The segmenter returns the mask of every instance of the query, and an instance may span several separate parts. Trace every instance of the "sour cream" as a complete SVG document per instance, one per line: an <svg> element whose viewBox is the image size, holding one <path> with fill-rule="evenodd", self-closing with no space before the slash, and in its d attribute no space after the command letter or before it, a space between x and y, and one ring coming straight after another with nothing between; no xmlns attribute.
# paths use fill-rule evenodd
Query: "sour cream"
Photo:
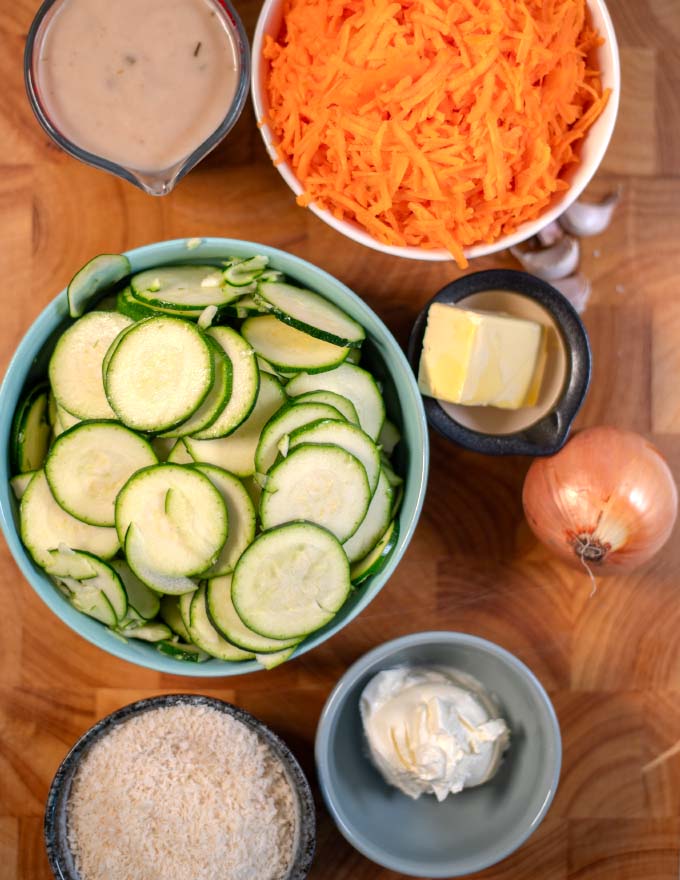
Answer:
<svg viewBox="0 0 680 880"><path fill-rule="evenodd" d="M365 687L360 700L361 716L372 759L386 781L414 799L424 794L434 794L440 802L449 795L486 782L496 773L509 742L509 730L505 721L497 716L492 700L475 679L453 669L420 667L416 668L401 667L380 672Z"/></svg>

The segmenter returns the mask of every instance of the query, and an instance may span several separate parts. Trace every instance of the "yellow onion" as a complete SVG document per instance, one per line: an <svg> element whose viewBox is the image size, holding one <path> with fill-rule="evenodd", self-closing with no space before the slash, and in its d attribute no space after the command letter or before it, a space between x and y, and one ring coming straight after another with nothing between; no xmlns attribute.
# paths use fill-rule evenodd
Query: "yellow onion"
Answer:
<svg viewBox="0 0 680 880"><path fill-rule="evenodd" d="M650 559L668 539L676 520L678 503L677 489L668 464L653 444L638 434L612 427L603 426L585 429L573 436L561 451L553 456L535 460L528 471L523 488L523 505L528 522L534 533L545 545L567 561L585 566L596 575L632 569Z"/></svg>

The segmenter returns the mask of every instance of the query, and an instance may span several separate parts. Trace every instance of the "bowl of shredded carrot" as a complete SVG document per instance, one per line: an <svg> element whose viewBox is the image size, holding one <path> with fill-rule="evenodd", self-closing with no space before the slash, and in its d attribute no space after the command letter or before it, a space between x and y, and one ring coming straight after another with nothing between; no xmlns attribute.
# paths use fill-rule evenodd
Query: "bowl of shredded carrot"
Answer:
<svg viewBox="0 0 680 880"><path fill-rule="evenodd" d="M557 217L579 196L601 163L615 125L620 90L619 56L612 22L602 0L264 0L253 44L252 92L258 123L270 156L297 199L335 229L362 244L393 255L426 260L454 260L464 268L469 259L502 250L528 238Z"/></svg>

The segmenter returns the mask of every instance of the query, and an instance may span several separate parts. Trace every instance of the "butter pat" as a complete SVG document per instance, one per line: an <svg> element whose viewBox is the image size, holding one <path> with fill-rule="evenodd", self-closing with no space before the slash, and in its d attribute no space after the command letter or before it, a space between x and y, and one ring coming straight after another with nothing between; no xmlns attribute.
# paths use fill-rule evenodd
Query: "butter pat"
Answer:
<svg viewBox="0 0 680 880"><path fill-rule="evenodd" d="M418 383L422 394L452 403L515 409L536 404L539 393L545 358L545 330L539 323L495 313L469 310L436 302L429 309L419 369Z"/></svg>

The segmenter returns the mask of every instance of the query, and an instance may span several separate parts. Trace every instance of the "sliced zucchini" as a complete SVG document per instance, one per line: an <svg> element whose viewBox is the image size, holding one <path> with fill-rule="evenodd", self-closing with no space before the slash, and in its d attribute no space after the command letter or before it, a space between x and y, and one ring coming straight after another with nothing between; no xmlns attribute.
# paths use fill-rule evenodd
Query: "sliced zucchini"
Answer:
<svg viewBox="0 0 680 880"><path fill-rule="evenodd" d="M212 578L208 583L206 597L208 614L215 628L231 643L243 649L259 653L273 653L295 646L300 642L298 638L287 640L272 639L258 634L245 625L234 608L231 594L232 586L232 575L227 575L222 577Z"/></svg>
<svg viewBox="0 0 680 880"><path fill-rule="evenodd" d="M260 504L260 518L264 529L269 529L294 520L304 520L323 527L333 534L340 542L344 542L355 532L368 510L371 494L365 469L358 459L337 445L300 445L270 470Z"/></svg>
<svg viewBox="0 0 680 880"><path fill-rule="evenodd" d="M317 293L288 284L278 282L260 282L258 286L257 297L263 299L273 314L280 320L299 330L325 341L342 347L360 347L365 338L365 332L362 326L351 318L340 308Z"/></svg>
<svg viewBox="0 0 680 880"><path fill-rule="evenodd" d="M382 451L388 456L392 455L395 448L401 439L401 433L394 423L387 419L385 419L378 438L378 443Z"/></svg>
<svg viewBox="0 0 680 880"><path fill-rule="evenodd" d="M270 670L282 664L290 658L294 653L297 647L297 644L289 648L273 653L256 654L255 660L266 669Z"/></svg>
<svg viewBox="0 0 680 880"><path fill-rule="evenodd" d="M98 571L90 561L91 554L75 551L65 545L61 545L60 547L49 551L50 563L45 569L52 577L68 577L80 581L84 581L96 577Z"/></svg>
<svg viewBox="0 0 680 880"><path fill-rule="evenodd" d="M11 467L16 474L36 470L42 467L46 457L52 430L49 418L48 402L49 398L49 389L47 384L42 384L33 388L26 396L15 413L12 428L11 455Z"/></svg>
<svg viewBox="0 0 680 880"><path fill-rule="evenodd" d="M178 595L163 595L160 600L160 619L169 626L171 630L187 642L191 640L189 632L185 625L181 614L179 610Z"/></svg>
<svg viewBox="0 0 680 880"><path fill-rule="evenodd" d="M225 281L231 286L242 287L251 284L262 275L268 264L268 258L265 256L256 256L248 259L234 259L228 267L224 270L223 275Z"/></svg>
<svg viewBox="0 0 680 880"><path fill-rule="evenodd" d="M135 525L131 524L127 531L124 547L127 562L136 576L151 589L158 593L173 595L183 595L197 590L197 584L188 577L164 575L153 569L148 563L148 544L144 539L140 531Z"/></svg>
<svg viewBox="0 0 680 880"><path fill-rule="evenodd" d="M16 499L20 502L30 482L37 472L38 471L29 471L27 472L18 474L10 480L10 484Z"/></svg>
<svg viewBox="0 0 680 880"><path fill-rule="evenodd" d="M371 495L375 492L381 472L381 461L378 448L368 435L358 427L345 422L325 419L296 429L290 434L288 448L291 450L303 444L329 444L338 446L347 451L362 463L366 472Z"/></svg>
<svg viewBox="0 0 680 880"><path fill-rule="evenodd" d="M232 596L235 609L245 624L256 632L273 639L301 638L329 622L344 603L350 591L349 565L342 547L330 532L311 523L290 523L262 534L245 552L237 564L233 577Z"/></svg>
<svg viewBox="0 0 680 880"><path fill-rule="evenodd" d="M36 473L26 490L21 502L20 515L20 524L22 541L37 564L45 568L50 564L51 558L49 551L57 548L62 544L75 550L88 551L103 560L114 556L120 546L115 529L88 525L71 516L62 509L53 498L43 470Z"/></svg>
<svg viewBox="0 0 680 880"><path fill-rule="evenodd" d="M209 346L213 362L213 383L209 392L201 406L185 421L175 428L167 432L162 436L173 437L181 437L198 432L214 423L226 406L231 395L232 387L232 367L231 362L222 348L215 341L212 337L206 335L205 339Z"/></svg>
<svg viewBox="0 0 680 880"><path fill-rule="evenodd" d="M98 419L117 418L105 395L102 375L102 364L108 349L121 331L132 324L131 319L119 313L97 311L86 314L67 329L58 341L49 363L49 379L58 404L78 419Z"/></svg>
<svg viewBox="0 0 680 880"><path fill-rule="evenodd" d="M152 620L160 611L160 601L158 595L139 579L124 560L112 560L110 564L119 577L127 596L128 608L132 608L142 620Z"/></svg>
<svg viewBox="0 0 680 880"><path fill-rule="evenodd" d="M349 540L342 545L351 564L365 557L378 542L386 530L392 517L393 490L383 472L379 470L379 481L365 516L359 527Z"/></svg>
<svg viewBox="0 0 680 880"><path fill-rule="evenodd" d="M198 464L194 466L208 478L220 494L227 510L228 528L227 539L215 564L204 576L213 577L231 572L245 549L254 540L256 528L256 511L246 489L237 477L221 468L207 464Z"/></svg>
<svg viewBox="0 0 680 880"><path fill-rule="evenodd" d="M179 310L200 310L210 305L218 306L228 303L241 295L240 290L225 284L222 271L216 266L177 265L153 268L134 275L131 279L130 284L133 296L144 304Z"/></svg>
<svg viewBox="0 0 680 880"><path fill-rule="evenodd" d="M227 538L227 513L220 494L207 477L195 468L166 463L142 469L133 475L118 494L115 509L115 523L122 544L125 540L130 524L135 523L140 539L135 555L139 561L138 565L128 556L128 562L140 579L159 592L177 592L158 588L137 568L145 561L151 570L169 577L188 578L204 571L215 562Z"/></svg>
<svg viewBox="0 0 680 880"><path fill-rule="evenodd" d="M118 628L117 632L127 638L134 638L150 642L162 642L171 638L172 632L170 628L163 623L153 622L139 626L131 625L122 628Z"/></svg>
<svg viewBox="0 0 680 880"><path fill-rule="evenodd" d="M331 406L340 412L343 417L349 422L359 426L359 420L356 409L351 401L347 398L334 392L326 391L312 391L297 396L292 399L291 403L295 404L322 403Z"/></svg>
<svg viewBox="0 0 680 880"><path fill-rule="evenodd" d="M145 467L157 464L157 457L147 440L117 422L109 421L83 421L59 436L51 447L45 466L45 474L54 498L61 507L76 518L91 525L115 526L115 502L120 489L135 472Z"/></svg>
<svg viewBox="0 0 680 880"><path fill-rule="evenodd" d="M134 321L138 321L158 314L158 310L150 306L146 305L135 299L129 286L127 286L119 291L116 297L116 311L130 318Z"/></svg>
<svg viewBox="0 0 680 880"><path fill-rule="evenodd" d="M214 627L208 616L206 604L206 587L204 582L193 596L190 608L190 623L189 630L194 644L201 649L212 656L225 661L232 662L242 661L253 658L254 654L240 649L223 638Z"/></svg>
<svg viewBox="0 0 680 880"><path fill-rule="evenodd" d="M355 406L361 427L374 440L378 439L385 417L385 409L383 400L375 380L370 373L352 364L344 363L335 369L324 373L312 374L308 372L302 373L293 378L286 386L286 391L291 398L312 391L325 390L334 392L348 398Z"/></svg>
<svg viewBox="0 0 680 880"><path fill-rule="evenodd" d="M75 417L58 404L56 405L57 421L60 428L60 434L80 423L84 420Z"/></svg>
<svg viewBox="0 0 680 880"><path fill-rule="evenodd" d="M70 315L74 318L81 317L97 295L102 291L111 287L120 281L131 272L130 260L126 256L119 254L102 254L93 258L80 269L72 279L67 288L67 295Z"/></svg>
<svg viewBox="0 0 680 880"><path fill-rule="evenodd" d="M257 362L260 372L265 372L270 374L274 376L278 379L280 375L276 369L263 358L257 356Z"/></svg>
<svg viewBox="0 0 680 880"><path fill-rule="evenodd" d="M118 343L106 369L105 381L106 393L112 408L123 423L136 430L160 433L188 419L203 403L213 383L213 363L211 351L202 333L195 325L177 318L167 316L149 318L134 325Z"/></svg>
<svg viewBox="0 0 680 880"><path fill-rule="evenodd" d="M297 429L323 419L343 421L343 417L337 409L326 404L312 404L288 405L281 409L267 422L262 431L255 455L255 463L256 471L262 474L266 474L277 458L280 442L284 437Z"/></svg>
<svg viewBox="0 0 680 880"><path fill-rule="evenodd" d="M229 436L214 440L199 440L193 437L185 438L187 449L196 462L214 464L241 477L252 475L255 471L255 453L263 427L269 420L285 403L286 395L280 383L271 375L263 374L260 379L260 386L255 407L244 423Z"/></svg>
<svg viewBox="0 0 680 880"><path fill-rule="evenodd" d="M210 659L210 655L195 647L194 645L171 641L161 641L156 644L156 650L163 654L179 661L199 663Z"/></svg>
<svg viewBox="0 0 680 880"><path fill-rule="evenodd" d="M347 357L348 349L319 339L279 321L277 317L269 315L248 318L241 327L241 334L257 353L279 370L290 371L305 371L312 373L327 371L339 366Z"/></svg>
<svg viewBox="0 0 680 880"><path fill-rule="evenodd" d="M167 460L168 463L183 464L193 464L194 460L188 450L184 440L179 439L174 445L168 455Z"/></svg>
<svg viewBox="0 0 680 880"><path fill-rule="evenodd" d="M178 608L183 624L188 632L190 629L190 614L191 604L193 597L193 592L183 594L178 597Z"/></svg>
<svg viewBox="0 0 680 880"><path fill-rule="evenodd" d="M225 327L211 327L207 334L216 341L224 351L232 364L232 392L225 407L212 424L195 434L195 438L201 440L210 440L226 436L236 430L248 417L254 408L258 395L260 378L254 352L241 336L233 329Z"/></svg>
<svg viewBox="0 0 680 880"><path fill-rule="evenodd" d="M385 533L373 549L362 559L352 564L350 571L352 582L356 587L369 577L378 573L383 569L396 545L399 531L397 520L392 520Z"/></svg>
<svg viewBox="0 0 680 880"><path fill-rule="evenodd" d="M83 580L61 573L66 570L73 570L73 562L63 554L58 561L54 556L52 568L46 569L51 576L56 577L70 590L72 594L78 595L83 591L99 590L106 596L116 616L117 621L122 621L126 614L128 605L127 597L118 573L108 564L90 554L81 554L86 557L82 565L88 564L94 571L94 575L89 574ZM68 560L64 567L63 563L64 559Z"/></svg>
<svg viewBox="0 0 680 880"><path fill-rule="evenodd" d="M88 582L81 583L75 580L73 583L77 586L77 591L72 593L62 581L62 589L68 590L68 597L70 602L75 609L111 627L115 626L118 622L115 612L104 592L97 588L88 586Z"/></svg>

